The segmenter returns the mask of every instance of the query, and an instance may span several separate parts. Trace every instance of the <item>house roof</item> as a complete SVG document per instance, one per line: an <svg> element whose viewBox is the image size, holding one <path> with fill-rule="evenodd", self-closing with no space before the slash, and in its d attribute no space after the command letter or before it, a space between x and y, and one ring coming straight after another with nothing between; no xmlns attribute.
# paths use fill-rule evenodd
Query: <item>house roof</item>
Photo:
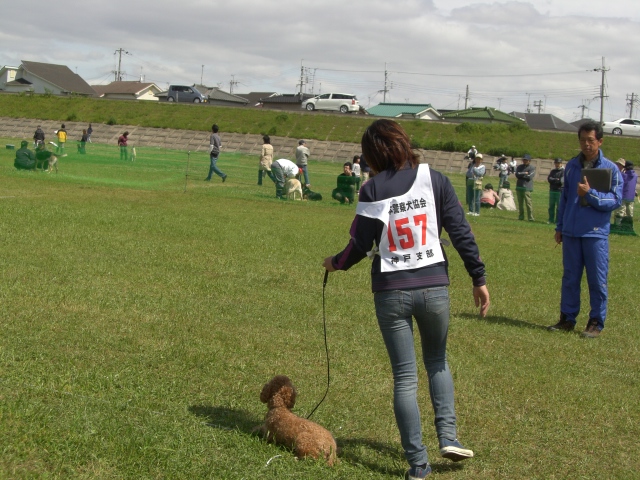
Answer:
<svg viewBox="0 0 640 480"><path fill-rule="evenodd" d="M207 87L203 85L195 85L195 88L199 91L204 95L208 97L209 100L214 100L235 103L243 104L244 105L248 103L247 99L237 95L226 92L222 90L217 87Z"/></svg>
<svg viewBox="0 0 640 480"><path fill-rule="evenodd" d="M582 118L582 119L569 123L579 129L581 125L587 122L597 121L590 118Z"/></svg>
<svg viewBox="0 0 640 480"><path fill-rule="evenodd" d="M277 94L274 92L251 92L249 93L239 93L238 96L244 98L248 100L248 105L253 106L258 106L261 102L260 103L261 98L265 98L270 97Z"/></svg>
<svg viewBox="0 0 640 480"><path fill-rule="evenodd" d="M366 109L369 114L377 116L396 117L403 115L417 115L430 109L437 113L431 104L419 104L397 103L381 103L373 107Z"/></svg>
<svg viewBox="0 0 640 480"><path fill-rule="evenodd" d="M77 74L71 71L67 66L61 65L27 61L22 60L21 66L23 70L46 81L59 88L64 92L81 94L86 95L95 95L95 92L88 83Z"/></svg>
<svg viewBox="0 0 640 480"><path fill-rule="evenodd" d="M578 127L568 123L551 114L539 114L519 112L511 112L511 115L513 115L524 120L530 128L541 130L556 130L574 132L578 132Z"/></svg>
<svg viewBox="0 0 640 480"><path fill-rule="evenodd" d="M302 96L297 93L295 94L279 94L267 97L260 98L260 102L264 104L278 103L279 104L299 104L306 100L314 97L314 95L303 93Z"/></svg>
<svg viewBox="0 0 640 480"><path fill-rule="evenodd" d="M101 96L105 94L132 94L136 95L151 87L155 87L158 91L160 90L155 83L146 83L135 81L114 81L107 85L93 85L92 88Z"/></svg>
<svg viewBox="0 0 640 480"><path fill-rule="evenodd" d="M471 108L463 110L458 110L447 112L441 112L441 116L446 120L460 120L483 121L488 121L512 123L522 121L517 117L506 113L491 107L486 107L482 108Z"/></svg>

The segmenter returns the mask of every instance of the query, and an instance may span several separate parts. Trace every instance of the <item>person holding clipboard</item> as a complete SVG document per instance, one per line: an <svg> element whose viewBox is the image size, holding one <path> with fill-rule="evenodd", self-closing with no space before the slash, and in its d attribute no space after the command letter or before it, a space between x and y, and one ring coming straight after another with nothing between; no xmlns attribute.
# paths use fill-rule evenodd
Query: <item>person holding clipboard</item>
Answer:
<svg viewBox="0 0 640 480"><path fill-rule="evenodd" d="M560 317L558 323L547 328L552 331L573 331L580 308L580 287L583 271L586 270L590 299L590 312L586 328L580 335L584 337L595 338L599 336L604 327L607 309L607 282L609 258L609 247L608 240L611 212L621 207L623 178L615 164L604 156L600 148L603 141L603 130L600 124L591 121L583 124L578 131L581 153L567 163L564 175L564 186L560 199L555 237L556 244L562 244L563 268L560 309Z"/></svg>

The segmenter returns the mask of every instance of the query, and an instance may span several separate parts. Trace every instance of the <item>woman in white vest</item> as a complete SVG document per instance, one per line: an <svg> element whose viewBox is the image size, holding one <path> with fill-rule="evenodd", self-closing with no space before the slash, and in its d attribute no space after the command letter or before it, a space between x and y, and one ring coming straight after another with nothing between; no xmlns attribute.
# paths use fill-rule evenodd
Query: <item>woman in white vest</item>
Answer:
<svg viewBox="0 0 640 480"><path fill-rule="evenodd" d="M413 317L420 332L423 361L427 371L430 391L441 455L455 462L473 457L473 451L462 446L457 438L453 383L446 356L446 346L449 321L448 263L439 237L443 227L463 261L472 281L475 304L480 307L480 315L486 316L490 301L485 279L485 267L480 257L478 248L454 189L447 177L419 162L419 157L411 148L410 139L396 122L384 119L375 121L362 136L362 150L374 175L361 189L356 215L350 230L351 240L343 251L324 260L323 265L327 271L346 270L367 256L372 259L372 288L379 327L389 355L394 379L394 410L406 459L409 464L408 479L423 478L431 471L425 446L423 442L417 396L418 378L413 336Z"/></svg>

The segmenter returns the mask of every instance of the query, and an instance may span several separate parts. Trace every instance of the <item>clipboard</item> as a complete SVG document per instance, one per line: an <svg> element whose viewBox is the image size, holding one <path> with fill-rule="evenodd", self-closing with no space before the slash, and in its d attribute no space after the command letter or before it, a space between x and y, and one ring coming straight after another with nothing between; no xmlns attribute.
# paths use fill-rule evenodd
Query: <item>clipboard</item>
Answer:
<svg viewBox="0 0 640 480"><path fill-rule="evenodd" d="M594 168L586 168L581 170L581 180L586 177L590 187L599 192L605 193L611 189L612 175L612 169ZM580 199L581 205L586 206L588 204L585 198L581 197Z"/></svg>

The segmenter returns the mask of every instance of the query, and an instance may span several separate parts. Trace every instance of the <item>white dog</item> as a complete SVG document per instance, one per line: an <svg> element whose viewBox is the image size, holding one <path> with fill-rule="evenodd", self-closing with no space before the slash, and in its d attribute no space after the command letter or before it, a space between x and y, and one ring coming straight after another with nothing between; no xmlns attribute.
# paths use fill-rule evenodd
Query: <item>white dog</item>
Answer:
<svg viewBox="0 0 640 480"><path fill-rule="evenodd" d="M300 181L294 178L289 178L285 183L285 193L288 199L296 200L296 192L299 196L299 200L302 200L303 197L301 183Z"/></svg>

